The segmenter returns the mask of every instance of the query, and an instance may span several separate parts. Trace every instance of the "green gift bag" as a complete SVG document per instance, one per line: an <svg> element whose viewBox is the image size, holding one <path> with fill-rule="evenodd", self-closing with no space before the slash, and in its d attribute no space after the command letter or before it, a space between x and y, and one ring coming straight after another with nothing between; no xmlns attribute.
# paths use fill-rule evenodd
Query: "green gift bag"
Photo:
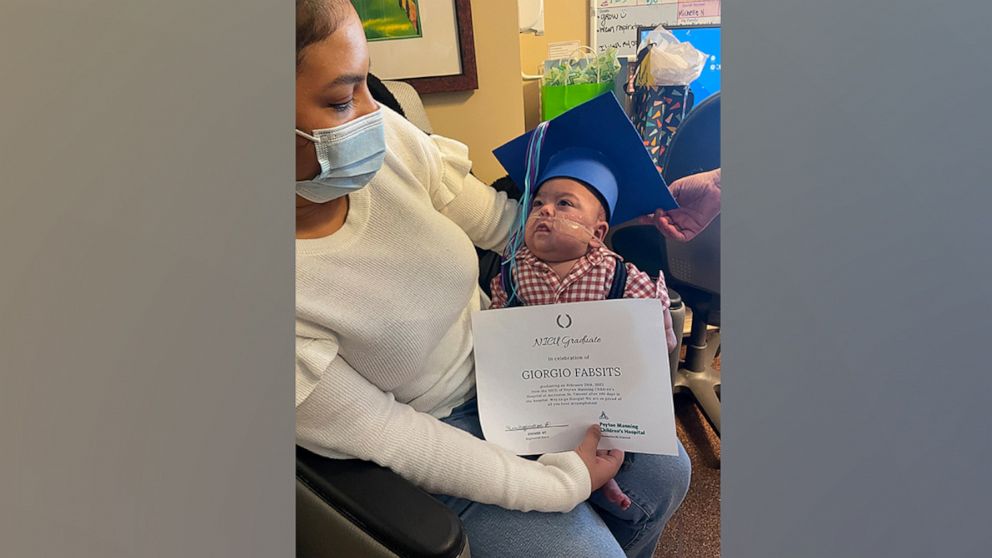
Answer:
<svg viewBox="0 0 992 558"><path fill-rule="evenodd" d="M541 107L541 119L547 121L571 109L602 94L613 90L615 86L615 78L620 65L616 57L615 49L610 49L600 54L596 54L588 47L583 47L567 59L550 62L545 71L540 91ZM582 51L591 51L587 55Z"/></svg>
<svg viewBox="0 0 992 558"><path fill-rule="evenodd" d="M569 109L573 108L606 92L612 91L614 87L613 81L608 82L555 86L542 86L540 93L541 99L541 120L549 120L563 113Z"/></svg>

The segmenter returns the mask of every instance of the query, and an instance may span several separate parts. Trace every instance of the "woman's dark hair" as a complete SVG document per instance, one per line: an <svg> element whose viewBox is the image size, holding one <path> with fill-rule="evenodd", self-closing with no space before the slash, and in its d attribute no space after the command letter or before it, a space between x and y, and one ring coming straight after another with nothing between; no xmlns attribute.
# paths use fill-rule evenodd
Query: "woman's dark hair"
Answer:
<svg viewBox="0 0 992 558"><path fill-rule="evenodd" d="M296 63L298 67L301 62L303 50L311 44L322 41L334 32L347 12L351 8L349 0L296 0Z"/></svg>

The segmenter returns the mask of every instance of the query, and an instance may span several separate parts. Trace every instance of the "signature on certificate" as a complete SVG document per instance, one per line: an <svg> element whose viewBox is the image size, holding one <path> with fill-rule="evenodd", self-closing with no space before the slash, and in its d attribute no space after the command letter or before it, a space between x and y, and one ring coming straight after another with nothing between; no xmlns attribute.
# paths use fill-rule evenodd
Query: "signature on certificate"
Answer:
<svg viewBox="0 0 992 558"><path fill-rule="evenodd" d="M567 427L567 424L551 424L549 420L544 423L525 424L523 425L505 425L505 432L511 432L524 431L536 429L561 428Z"/></svg>

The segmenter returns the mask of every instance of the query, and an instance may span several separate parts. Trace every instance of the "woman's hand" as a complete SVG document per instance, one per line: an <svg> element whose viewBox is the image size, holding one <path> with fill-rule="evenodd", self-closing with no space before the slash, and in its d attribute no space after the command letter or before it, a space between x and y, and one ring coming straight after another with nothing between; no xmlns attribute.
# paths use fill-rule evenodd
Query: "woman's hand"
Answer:
<svg viewBox="0 0 992 558"><path fill-rule="evenodd" d="M591 482L591 492L599 489L616 475L624 459L624 450L596 450L601 437L600 426L595 424L590 426L584 438L575 451L583 461L589 471Z"/></svg>
<svg viewBox="0 0 992 558"><path fill-rule="evenodd" d="M720 212L721 196L721 169L714 170L687 176L673 182L670 187L670 192L681 207L670 211L658 210L652 215L644 216L637 221L642 224L653 224L665 237L684 242L692 239L709 225Z"/></svg>

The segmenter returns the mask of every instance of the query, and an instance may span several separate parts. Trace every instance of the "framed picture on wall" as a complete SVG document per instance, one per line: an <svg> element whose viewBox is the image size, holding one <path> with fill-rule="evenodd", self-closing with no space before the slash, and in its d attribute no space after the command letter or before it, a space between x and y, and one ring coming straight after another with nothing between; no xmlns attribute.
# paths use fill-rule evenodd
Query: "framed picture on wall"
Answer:
<svg viewBox="0 0 992 558"><path fill-rule="evenodd" d="M371 60L371 72L381 79L407 81L421 94L428 93L474 90L478 87L470 0L352 0L365 29Z"/></svg>

